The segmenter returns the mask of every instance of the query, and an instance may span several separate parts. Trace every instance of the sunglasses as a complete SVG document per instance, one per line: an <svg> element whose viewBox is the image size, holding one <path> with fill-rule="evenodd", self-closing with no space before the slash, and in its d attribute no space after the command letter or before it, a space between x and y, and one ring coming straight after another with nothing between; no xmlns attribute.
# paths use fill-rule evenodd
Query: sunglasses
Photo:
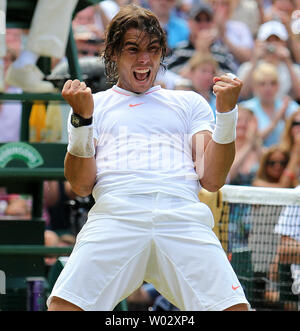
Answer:
<svg viewBox="0 0 300 331"><path fill-rule="evenodd" d="M78 50L78 52L80 55L89 56L87 55L91 56L95 56L95 57L99 56L99 52L95 52L86 50Z"/></svg>
<svg viewBox="0 0 300 331"><path fill-rule="evenodd" d="M300 125L300 121L293 121L292 124L292 126L296 126Z"/></svg>
<svg viewBox="0 0 300 331"><path fill-rule="evenodd" d="M276 165L277 164L278 164L282 167L285 167L286 166L288 162L286 161L274 161L270 160L266 162L267 165L272 167Z"/></svg>

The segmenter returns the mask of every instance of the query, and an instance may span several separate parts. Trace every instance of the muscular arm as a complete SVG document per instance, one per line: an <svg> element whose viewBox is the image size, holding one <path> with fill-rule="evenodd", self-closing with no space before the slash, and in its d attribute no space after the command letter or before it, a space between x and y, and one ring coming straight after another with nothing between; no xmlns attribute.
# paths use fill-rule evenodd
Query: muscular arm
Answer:
<svg viewBox="0 0 300 331"><path fill-rule="evenodd" d="M77 157L67 152L65 159L64 167L64 173L66 178L71 185L73 191L80 196L86 196L90 195L95 184L96 178L96 165L95 158L85 158Z"/></svg>
<svg viewBox="0 0 300 331"><path fill-rule="evenodd" d="M195 133L192 140L192 149L193 157L196 167L196 171L199 177L201 185L208 191L217 191L224 185L229 171L235 156L235 142L228 140L228 143L223 143L216 139L218 143L213 140L210 132L206 131ZM235 108L242 85L242 81L237 78L233 79L230 78L226 75L213 79L215 84L213 88L216 98L216 108L219 113L227 113ZM223 116L217 114L217 126L224 120ZM229 131L234 132L235 127L229 127ZM221 132L223 132L224 126L220 125L218 128L222 128ZM227 124L226 130L228 130L228 126Z"/></svg>
<svg viewBox="0 0 300 331"><path fill-rule="evenodd" d="M64 164L65 167L64 172L66 178L69 182L74 192L80 196L87 196L91 193L96 181L96 164L95 157L79 157L67 152ZM62 91L62 95L70 105L74 112L85 118L89 118L93 116L94 108L94 104L92 94L90 88L86 87L85 83L75 79L74 81L68 80L65 84Z"/></svg>
<svg viewBox="0 0 300 331"><path fill-rule="evenodd" d="M226 178L234 159L235 153L235 144L234 142L227 144L219 144L213 141L211 137L211 133L207 131L202 131L193 136L193 156L195 161L197 174L200 176L200 182L202 187L209 191L213 192L217 191L225 184ZM199 146L197 147L200 141L204 143L204 153L197 156L199 149L203 149Z"/></svg>

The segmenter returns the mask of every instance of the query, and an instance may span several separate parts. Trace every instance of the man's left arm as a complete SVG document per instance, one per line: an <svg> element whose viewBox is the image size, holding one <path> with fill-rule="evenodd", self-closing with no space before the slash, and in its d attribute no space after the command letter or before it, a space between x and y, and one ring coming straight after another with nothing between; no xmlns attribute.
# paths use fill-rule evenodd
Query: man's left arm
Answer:
<svg viewBox="0 0 300 331"><path fill-rule="evenodd" d="M202 187L209 191L217 191L225 184L227 176L235 156L235 140L236 132L237 110L237 102L242 85L242 81L235 77L231 77L227 75L223 75L214 79L215 84L213 88L216 98L216 126L212 135L209 131L202 131L193 135L192 144L193 159L195 163L197 173Z"/></svg>

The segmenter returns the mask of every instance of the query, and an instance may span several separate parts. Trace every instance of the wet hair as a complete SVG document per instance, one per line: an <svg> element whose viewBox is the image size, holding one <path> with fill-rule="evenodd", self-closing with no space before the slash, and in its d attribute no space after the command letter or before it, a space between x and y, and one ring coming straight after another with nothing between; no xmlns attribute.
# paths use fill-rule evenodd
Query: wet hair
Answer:
<svg viewBox="0 0 300 331"><path fill-rule="evenodd" d="M116 63L113 59L114 56L120 55L123 48L124 36L129 29L133 28L146 33L152 38L157 38L162 50L161 62L161 66L165 68L163 61L165 57L167 48L165 33L160 24L157 17L150 11L137 5L131 4L121 8L117 15L112 19L106 30L105 47L101 57L104 59L105 71L109 83L115 84L118 79L118 72Z"/></svg>

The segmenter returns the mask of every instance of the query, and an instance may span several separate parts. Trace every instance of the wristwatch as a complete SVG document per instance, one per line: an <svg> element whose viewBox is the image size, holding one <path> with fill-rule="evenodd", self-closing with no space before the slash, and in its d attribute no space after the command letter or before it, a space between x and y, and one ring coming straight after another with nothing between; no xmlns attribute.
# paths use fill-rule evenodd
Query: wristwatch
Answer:
<svg viewBox="0 0 300 331"><path fill-rule="evenodd" d="M89 119L84 118L78 114L74 113L72 113L71 118L71 124L76 128L83 126L87 126L91 124L92 124L93 117L87 118Z"/></svg>

